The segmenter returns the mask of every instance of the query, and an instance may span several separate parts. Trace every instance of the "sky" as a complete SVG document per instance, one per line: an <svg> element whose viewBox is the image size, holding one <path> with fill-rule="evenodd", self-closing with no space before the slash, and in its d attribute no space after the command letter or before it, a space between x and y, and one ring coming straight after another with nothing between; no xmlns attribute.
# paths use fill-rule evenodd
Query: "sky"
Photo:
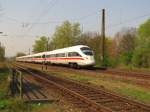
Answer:
<svg viewBox="0 0 150 112"><path fill-rule="evenodd" d="M6 49L6 56L14 56L17 52L21 52L28 53L30 48L31 50L35 40L42 36L46 36L51 37L55 31L56 27L62 25L63 21L68 20L71 22L79 22L81 26L82 31L85 32L91 31L92 32L99 32L100 34L101 28L101 11L104 7L106 11L106 35L112 37L119 31L123 28L130 27L134 27L138 28L140 24L144 23L148 19L150 18L150 10L149 3L150 5L150 0L0 0L0 32L3 32L3 34L0 34L0 41Z"/></svg>

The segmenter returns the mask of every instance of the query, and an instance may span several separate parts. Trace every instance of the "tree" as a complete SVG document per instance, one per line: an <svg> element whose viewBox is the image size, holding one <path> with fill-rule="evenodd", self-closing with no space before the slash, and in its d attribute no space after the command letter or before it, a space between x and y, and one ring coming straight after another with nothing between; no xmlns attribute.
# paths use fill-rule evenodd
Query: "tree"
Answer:
<svg viewBox="0 0 150 112"><path fill-rule="evenodd" d="M116 34L115 39L116 42L114 43L118 44L115 46L117 47L115 53L116 51L117 60L118 58L119 56L120 63L127 65L131 64L132 60L131 62L133 56L133 52L135 48L136 44L135 45L136 39L136 29L134 28L126 28L128 29L124 29L120 32Z"/></svg>
<svg viewBox="0 0 150 112"><path fill-rule="evenodd" d="M0 61L4 61L5 57L5 48L4 47L0 45Z"/></svg>
<svg viewBox="0 0 150 112"><path fill-rule="evenodd" d="M84 33L80 36L78 40L78 44L86 45L90 47L94 52L95 58L98 66L99 64L100 66L101 61L100 63L100 53L101 55L100 51L101 52L100 48L101 50L100 41L101 43L101 38L100 37L97 33L93 32L88 32Z"/></svg>
<svg viewBox="0 0 150 112"><path fill-rule="evenodd" d="M143 24L139 27L138 32L137 46L134 53L133 59L132 62L133 60L133 65L137 67L148 67L146 68L150 67L150 19L148 20Z"/></svg>
<svg viewBox="0 0 150 112"><path fill-rule="evenodd" d="M82 34L80 38L79 37L79 42L78 44L88 45L94 52L95 58L97 63L95 64L99 65L102 65L101 59L102 49L102 45L101 47L102 40L101 36L98 35L98 33L92 32L87 32L83 34ZM110 66L111 65L110 62L110 55L109 57L110 53L109 52L111 47L112 41L110 38L106 37L105 54L106 54L105 57L105 62L104 62L106 66Z"/></svg>
<svg viewBox="0 0 150 112"><path fill-rule="evenodd" d="M16 55L16 57L25 56L26 54L22 52L18 52Z"/></svg>
<svg viewBox="0 0 150 112"><path fill-rule="evenodd" d="M39 38L41 39L36 40L34 45L33 46L33 52L35 53L42 52L47 50L47 45L48 41L47 37L43 36L41 37Z"/></svg>
<svg viewBox="0 0 150 112"><path fill-rule="evenodd" d="M50 48L52 49L56 49L75 45L78 43L78 39L80 36L81 35L80 26L78 23L71 24L69 21L65 21L62 25L57 27L55 32L52 38L52 40L50 44Z"/></svg>

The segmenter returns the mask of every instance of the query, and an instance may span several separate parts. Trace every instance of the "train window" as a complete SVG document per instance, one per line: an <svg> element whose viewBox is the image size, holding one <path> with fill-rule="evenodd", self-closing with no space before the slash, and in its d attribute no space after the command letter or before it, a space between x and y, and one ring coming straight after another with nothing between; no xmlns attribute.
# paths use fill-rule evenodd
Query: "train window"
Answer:
<svg viewBox="0 0 150 112"><path fill-rule="evenodd" d="M36 56L33 58L41 58L41 56Z"/></svg>
<svg viewBox="0 0 150 112"><path fill-rule="evenodd" d="M56 54L56 57L59 57L59 54Z"/></svg>
<svg viewBox="0 0 150 112"><path fill-rule="evenodd" d="M58 53L60 54L56 54L56 57L65 57L65 53Z"/></svg>
<svg viewBox="0 0 150 112"><path fill-rule="evenodd" d="M48 56L50 57L56 57L56 54L52 54L50 55Z"/></svg>
<svg viewBox="0 0 150 112"><path fill-rule="evenodd" d="M88 55L92 56L93 54L92 50L90 48L86 47L81 47L83 48L80 48L82 52L86 55Z"/></svg>
<svg viewBox="0 0 150 112"><path fill-rule="evenodd" d="M79 53L75 52L69 52L68 55L68 57L81 57L81 55Z"/></svg>
<svg viewBox="0 0 150 112"><path fill-rule="evenodd" d="M46 55L47 58L50 58L52 56L50 55Z"/></svg>
<svg viewBox="0 0 150 112"><path fill-rule="evenodd" d="M61 58L62 57L65 57L65 53L60 53Z"/></svg>
<svg viewBox="0 0 150 112"><path fill-rule="evenodd" d="M47 55L42 55L42 58L45 58L46 56Z"/></svg>

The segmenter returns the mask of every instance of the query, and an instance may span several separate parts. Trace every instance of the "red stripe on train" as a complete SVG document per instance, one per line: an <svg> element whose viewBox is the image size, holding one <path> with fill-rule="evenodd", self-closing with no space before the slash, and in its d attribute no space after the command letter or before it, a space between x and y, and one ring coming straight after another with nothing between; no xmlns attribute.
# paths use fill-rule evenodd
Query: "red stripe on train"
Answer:
<svg viewBox="0 0 150 112"><path fill-rule="evenodd" d="M32 58L32 60L85 60L82 58L44 58L46 59L42 58Z"/></svg>

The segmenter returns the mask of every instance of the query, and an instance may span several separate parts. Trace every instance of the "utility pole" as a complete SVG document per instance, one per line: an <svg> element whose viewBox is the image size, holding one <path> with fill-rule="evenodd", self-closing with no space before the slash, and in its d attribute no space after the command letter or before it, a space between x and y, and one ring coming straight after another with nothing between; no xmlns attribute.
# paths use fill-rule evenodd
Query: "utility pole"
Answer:
<svg viewBox="0 0 150 112"><path fill-rule="evenodd" d="M101 30L102 42L102 59L103 67L105 67L105 9L102 9L102 26Z"/></svg>
<svg viewBox="0 0 150 112"><path fill-rule="evenodd" d="M47 39L47 51L49 51L49 36Z"/></svg>
<svg viewBox="0 0 150 112"><path fill-rule="evenodd" d="M30 54L30 47L29 49L29 56Z"/></svg>

